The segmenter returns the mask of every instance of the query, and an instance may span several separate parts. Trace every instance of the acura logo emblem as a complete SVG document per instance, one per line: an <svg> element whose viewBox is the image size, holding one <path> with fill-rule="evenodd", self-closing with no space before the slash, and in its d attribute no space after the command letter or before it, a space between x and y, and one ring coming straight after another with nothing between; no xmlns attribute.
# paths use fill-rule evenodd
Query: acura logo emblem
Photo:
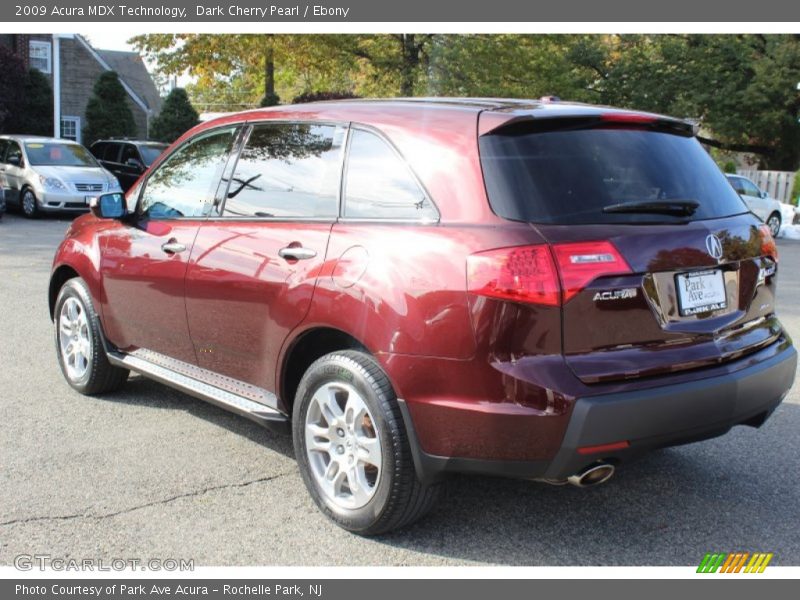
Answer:
<svg viewBox="0 0 800 600"><path fill-rule="evenodd" d="M718 260L722 259L723 253L722 244L719 238L715 234L711 234L707 236L705 241L708 254L715 259Z"/></svg>

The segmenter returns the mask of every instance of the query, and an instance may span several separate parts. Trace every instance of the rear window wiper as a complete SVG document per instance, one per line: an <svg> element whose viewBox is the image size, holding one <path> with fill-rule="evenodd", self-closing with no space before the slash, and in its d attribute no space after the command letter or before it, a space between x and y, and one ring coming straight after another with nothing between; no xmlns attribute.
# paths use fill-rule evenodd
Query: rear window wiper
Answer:
<svg viewBox="0 0 800 600"><path fill-rule="evenodd" d="M692 200L664 200L660 201L630 202L609 205L603 208L601 212L608 213L651 213L684 216L692 215L700 205L699 202Z"/></svg>

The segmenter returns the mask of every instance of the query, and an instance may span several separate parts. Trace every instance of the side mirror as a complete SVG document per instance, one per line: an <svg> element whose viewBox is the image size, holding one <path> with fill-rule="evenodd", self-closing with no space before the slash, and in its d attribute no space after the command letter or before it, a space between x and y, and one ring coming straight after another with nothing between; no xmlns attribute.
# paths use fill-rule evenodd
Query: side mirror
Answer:
<svg viewBox="0 0 800 600"><path fill-rule="evenodd" d="M8 157L8 163L15 166L20 167L21 167L22 162L20 156L10 156L12 157Z"/></svg>
<svg viewBox="0 0 800 600"><path fill-rule="evenodd" d="M127 210L124 195L121 193L107 193L95 198L92 198L90 202L90 208L95 215L101 218L118 219L126 215Z"/></svg>
<svg viewBox="0 0 800 600"><path fill-rule="evenodd" d="M759 194L759 198L764 199L768 198L769 196L767 192L765 191L760 191Z"/></svg>
<svg viewBox="0 0 800 600"><path fill-rule="evenodd" d="M144 170L144 165L138 160L134 158L130 158L126 160L126 165L130 167L134 168L141 172Z"/></svg>

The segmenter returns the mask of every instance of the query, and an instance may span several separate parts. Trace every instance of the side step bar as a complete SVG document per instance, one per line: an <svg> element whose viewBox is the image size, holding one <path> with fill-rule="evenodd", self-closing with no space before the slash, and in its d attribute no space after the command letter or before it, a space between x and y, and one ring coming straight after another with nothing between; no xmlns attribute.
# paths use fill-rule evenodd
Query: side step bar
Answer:
<svg viewBox="0 0 800 600"><path fill-rule="evenodd" d="M277 408L277 397L268 391L217 374L197 366L182 362L148 350L138 350L129 354L113 351L106 352L110 363L116 366L131 370L163 384L242 416L278 432L286 434L290 433L290 419Z"/></svg>

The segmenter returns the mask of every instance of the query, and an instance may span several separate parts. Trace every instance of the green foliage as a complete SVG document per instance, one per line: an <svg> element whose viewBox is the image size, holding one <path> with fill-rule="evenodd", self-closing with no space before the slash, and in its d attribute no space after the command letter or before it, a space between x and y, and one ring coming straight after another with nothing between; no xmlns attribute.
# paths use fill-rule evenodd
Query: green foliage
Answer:
<svg viewBox="0 0 800 600"><path fill-rule="evenodd" d="M320 92L307 92L294 97L292 101L293 104L297 104L315 102L359 98L356 95L346 92L318 91Z"/></svg>
<svg viewBox="0 0 800 600"><path fill-rule="evenodd" d="M0 133L20 133L18 120L20 111L23 105L23 93L26 77L24 62L3 46L0 46L0 65L2 65L2 75L0 79Z"/></svg>
<svg viewBox="0 0 800 600"><path fill-rule="evenodd" d="M128 96L116 73L112 71L106 71L99 76L94 86L93 91L86 108L86 126L83 132L83 142L87 146L99 139L111 137L132 137L136 135L136 128L132 112L128 104Z"/></svg>
<svg viewBox="0 0 800 600"><path fill-rule="evenodd" d="M274 65L274 94L285 98L332 89L364 96L444 95L536 98L547 94L565 99L653 111L701 120L705 132L724 150L758 154L764 168L795 171L800 165L800 97L795 87L800 78L800 35L712 35L690 34L650 35L531 35L527 34L469 35L389 34L355 35L149 34L133 38L132 42L169 75L187 72L197 79L191 90L193 100L211 110L237 110L258 105L269 89L268 62Z"/></svg>
<svg viewBox="0 0 800 600"><path fill-rule="evenodd" d="M173 142L185 132L199 123L198 114L192 105L185 90L181 88L175 88L168 95L164 101L160 114L152 121L149 134L152 139L169 143Z"/></svg>
<svg viewBox="0 0 800 600"><path fill-rule="evenodd" d="M274 92L265 94L263 98L261 99L260 106L263 107L277 106L280 102L280 98L278 94Z"/></svg>
<svg viewBox="0 0 800 600"><path fill-rule="evenodd" d="M737 171L736 163L733 161L727 161L724 165L723 169L725 173L731 174L735 174Z"/></svg>
<svg viewBox="0 0 800 600"><path fill-rule="evenodd" d="M20 120L19 133L48 136L53 133L53 93L48 78L37 69L28 69L25 84L23 90L24 104L20 113Z"/></svg>
<svg viewBox="0 0 800 600"><path fill-rule="evenodd" d="M800 205L800 171L795 173L793 188L791 195L791 201L795 206Z"/></svg>

